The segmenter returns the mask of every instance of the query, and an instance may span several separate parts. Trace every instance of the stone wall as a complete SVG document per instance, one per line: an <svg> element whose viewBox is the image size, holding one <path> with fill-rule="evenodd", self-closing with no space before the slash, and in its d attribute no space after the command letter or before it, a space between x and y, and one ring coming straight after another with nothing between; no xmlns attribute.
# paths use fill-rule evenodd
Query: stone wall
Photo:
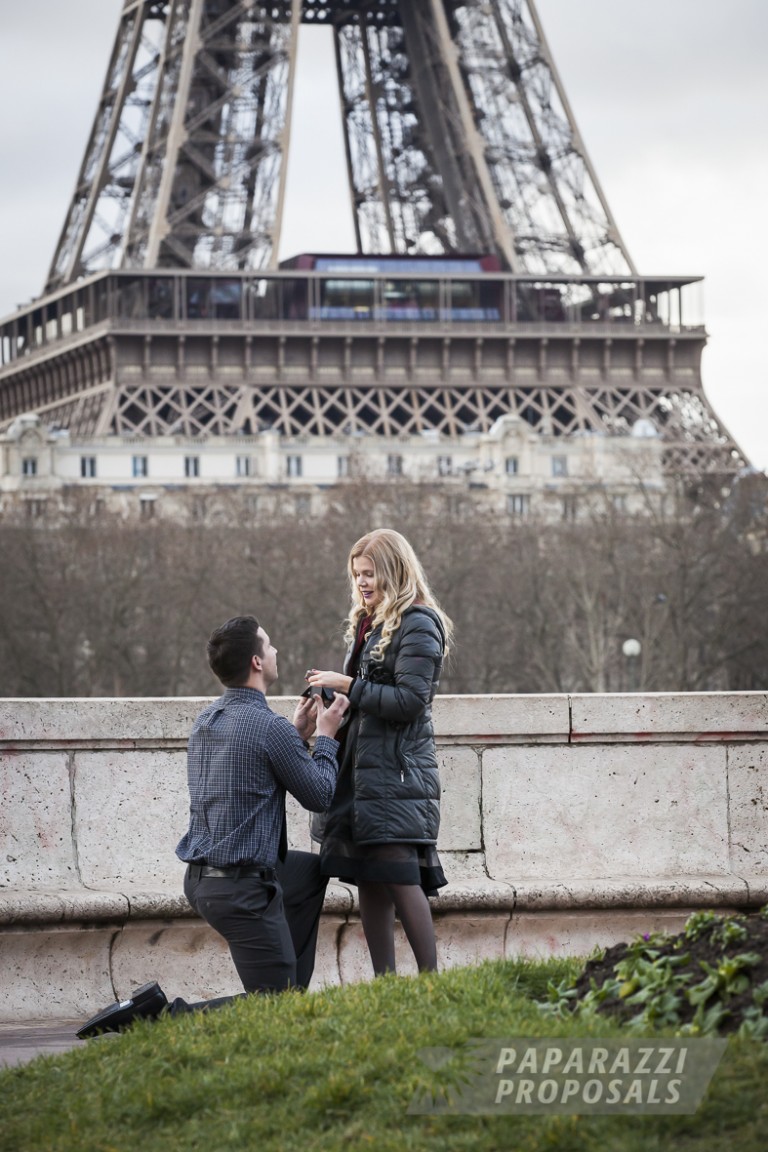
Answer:
<svg viewBox="0 0 768 1152"><path fill-rule="evenodd" d="M450 884L434 902L440 961L445 967L512 955L580 954L652 928L678 929L694 908L751 908L768 902L768 693L438 697L435 713L444 794L440 852ZM0 1007L0 1019L82 1016L155 976L174 995L202 998L240 990L225 946L189 909L181 893L183 868L173 850L186 825L185 743L191 723L205 701L197 699L25 700L0 700L0 958L7 992ZM315 986L368 978L369 966L352 888L336 882L329 887L319 947ZM307 814L291 802L288 821L292 846L309 848ZM290 716L296 700L273 697L272 707ZM408 946L400 939L401 971L413 971Z"/></svg>

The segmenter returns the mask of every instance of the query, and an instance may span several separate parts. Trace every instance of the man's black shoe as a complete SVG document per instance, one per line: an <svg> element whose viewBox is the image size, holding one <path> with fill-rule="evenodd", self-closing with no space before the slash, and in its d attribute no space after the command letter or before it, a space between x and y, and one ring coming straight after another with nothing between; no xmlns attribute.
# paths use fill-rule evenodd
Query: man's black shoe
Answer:
<svg viewBox="0 0 768 1152"><path fill-rule="evenodd" d="M139 1018L156 1018L167 1005L167 998L157 982L150 982L134 991L131 998L111 1005L92 1018L77 1031L76 1036L81 1039L87 1039L105 1032L119 1032Z"/></svg>

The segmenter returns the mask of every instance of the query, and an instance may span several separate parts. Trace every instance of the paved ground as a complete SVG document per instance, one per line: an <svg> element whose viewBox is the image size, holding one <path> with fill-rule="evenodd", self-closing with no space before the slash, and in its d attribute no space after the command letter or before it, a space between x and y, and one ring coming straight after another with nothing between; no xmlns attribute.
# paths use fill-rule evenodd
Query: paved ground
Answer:
<svg viewBox="0 0 768 1152"><path fill-rule="evenodd" d="M75 1021L60 1021L30 1022L16 1024L8 1023L0 1023L0 1067L22 1064L41 1054L59 1054L86 1043L77 1039L74 1031L83 1021L79 1019Z"/></svg>

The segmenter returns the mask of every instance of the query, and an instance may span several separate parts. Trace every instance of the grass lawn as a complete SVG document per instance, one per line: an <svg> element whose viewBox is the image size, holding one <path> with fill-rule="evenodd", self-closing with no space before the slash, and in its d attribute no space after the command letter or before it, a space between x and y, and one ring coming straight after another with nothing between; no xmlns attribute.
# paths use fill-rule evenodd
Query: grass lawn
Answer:
<svg viewBox="0 0 768 1152"><path fill-rule="evenodd" d="M695 1115L551 1116L407 1115L414 1093L434 1083L434 1075L416 1054L420 1048L441 1047L461 1049L471 1038L612 1037L624 1035L617 1021L589 1016L569 1020L543 1014L535 1002L544 998L548 981L577 975L578 962L554 961L539 964L501 962L415 978L386 977L373 982L311 994L247 999L210 1014L139 1023L121 1037L93 1040L84 1048L0 1072L0 1150L6 1152L304 1152L433 1150L437 1152L542 1152L553 1149L580 1152L763 1152L768 1145L768 1047L763 1041L731 1039L702 1105ZM672 1035L648 1029L645 1036Z"/></svg>

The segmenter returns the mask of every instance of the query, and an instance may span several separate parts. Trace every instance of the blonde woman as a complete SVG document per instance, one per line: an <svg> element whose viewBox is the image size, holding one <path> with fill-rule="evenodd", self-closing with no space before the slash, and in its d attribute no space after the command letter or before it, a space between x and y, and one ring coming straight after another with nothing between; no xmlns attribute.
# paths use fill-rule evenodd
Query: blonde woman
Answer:
<svg viewBox="0 0 768 1152"><path fill-rule="evenodd" d="M431 711L453 626L432 595L418 557L406 539L394 530L380 529L367 534L352 547L348 563L352 602L345 637L348 647L343 673L311 669L306 676L311 688L327 687L350 697L347 723L338 731L340 770L333 802L326 818L321 847L322 872L358 885L361 919L375 974L395 971L394 932L395 916L399 917L420 971L437 969L435 936L428 898L446 883L435 847L440 821L440 786Z"/></svg>

